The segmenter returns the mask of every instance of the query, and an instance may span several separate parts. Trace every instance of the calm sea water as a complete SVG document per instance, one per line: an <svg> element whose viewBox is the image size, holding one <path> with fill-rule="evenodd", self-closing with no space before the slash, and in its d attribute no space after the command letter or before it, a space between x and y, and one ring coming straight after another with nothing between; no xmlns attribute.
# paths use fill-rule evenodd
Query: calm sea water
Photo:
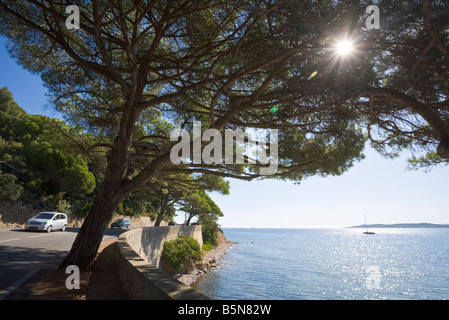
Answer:
<svg viewBox="0 0 449 320"><path fill-rule="evenodd" d="M269 300L280 299L284 300L297 299L424 299L449 299L449 229L373 229L376 235L364 235L362 229L223 229L227 239L237 242L221 261L221 266L211 271L196 284L196 288L213 299L240 299L244 300L263 299Z"/></svg>

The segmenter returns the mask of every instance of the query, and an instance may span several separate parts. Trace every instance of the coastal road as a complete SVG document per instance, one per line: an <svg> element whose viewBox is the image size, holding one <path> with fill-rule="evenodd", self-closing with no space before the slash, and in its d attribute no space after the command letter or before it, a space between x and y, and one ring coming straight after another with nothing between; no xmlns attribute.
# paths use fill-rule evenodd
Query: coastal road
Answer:
<svg viewBox="0 0 449 320"><path fill-rule="evenodd" d="M26 283L30 283L37 280L44 275L53 267L57 265L66 255L70 249L76 237L79 230L78 228L67 228L65 232L55 231L50 233L42 232L27 232L23 229L0 229L0 300L5 299L21 299L25 293L23 288ZM126 230L108 229L103 239L104 240L116 237Z"/></svg>

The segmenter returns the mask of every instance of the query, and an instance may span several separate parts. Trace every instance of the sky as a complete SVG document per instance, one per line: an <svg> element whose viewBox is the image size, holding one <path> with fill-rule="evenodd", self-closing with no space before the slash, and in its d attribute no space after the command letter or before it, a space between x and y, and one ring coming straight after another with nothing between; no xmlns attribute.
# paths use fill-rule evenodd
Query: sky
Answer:
<svg viewBox="0 0 449 320"><path fill-rule="evenodd" d="M313 177L303 181L299 184L274 180L254 181L249 182L230 179L230 195L223 196L216 193L210 195L225 215L219 219L219 223L223 228L244 227L253 228L314 228L343 227L363 224L365 214L369 224L380 223L449 223L449 166L435 168L427 173L422 170L414 171L407 170L407 159L411 154L405 153L393 160L384 158L368 147L365 151L366 158L352 167L349 171L338 177ZM47 90L38 75L34 75L25 70L10 58L5 48L6 39L0 36L0 88L5 86L9 88L18 104L30 114L43 114L53 118L59 115L48 104L46 95ZM184 220L184 216L181 212L174 220L181 224Z"/></svg>

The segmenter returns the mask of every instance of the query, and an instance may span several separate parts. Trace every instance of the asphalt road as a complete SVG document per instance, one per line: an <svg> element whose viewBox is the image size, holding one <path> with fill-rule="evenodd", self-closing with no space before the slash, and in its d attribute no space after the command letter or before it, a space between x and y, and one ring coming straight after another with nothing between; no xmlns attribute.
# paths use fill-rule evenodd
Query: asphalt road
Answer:
<svg viewBox="0 0 449 320"><path fill-rule="evenodd" d="M69 251L78 232L79 228L67 228L65 232L55 231L50 233L42 232L27 232L23 229L0 229L0 300L5 299L21 299L26 293L26 287L47 273L49 269L59 264ZM117 229L108 229L103 239L106 240L117 236L126 231Z"/></svg>

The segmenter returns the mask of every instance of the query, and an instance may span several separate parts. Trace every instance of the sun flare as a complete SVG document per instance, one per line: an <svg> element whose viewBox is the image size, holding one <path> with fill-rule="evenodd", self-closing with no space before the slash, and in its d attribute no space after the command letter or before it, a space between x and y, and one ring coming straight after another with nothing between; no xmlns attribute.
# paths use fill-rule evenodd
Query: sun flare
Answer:
<svg viewBox="0 0 449 320"><path fill-rule="evenodd" d="M335 45L335 51L337 55L342 57L347 56L354 52L354 42L350 39L342 39L338 41L337 41Z"/></svg>

